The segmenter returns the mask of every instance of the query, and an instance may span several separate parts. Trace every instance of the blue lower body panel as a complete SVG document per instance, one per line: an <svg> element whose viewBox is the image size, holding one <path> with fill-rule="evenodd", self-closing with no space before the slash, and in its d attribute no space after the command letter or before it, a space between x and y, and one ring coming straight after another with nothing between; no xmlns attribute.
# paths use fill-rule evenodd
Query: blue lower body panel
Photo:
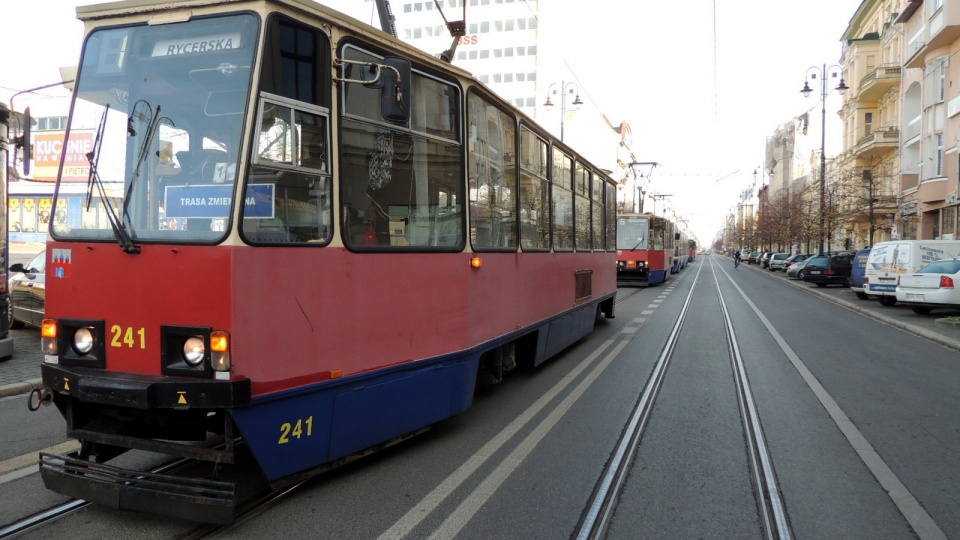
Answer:
<svg viewBox="0 0 960 540"><path fill-rule="evenodd" d="M267 479L271 481L312 468L391 440L465 411L471 406L478 365L479 353L433 361L418 362L415 367L406 366L341 380L329 381L308 387L256 398L250 406L230 411L238 428L250 447Z"/></svg>

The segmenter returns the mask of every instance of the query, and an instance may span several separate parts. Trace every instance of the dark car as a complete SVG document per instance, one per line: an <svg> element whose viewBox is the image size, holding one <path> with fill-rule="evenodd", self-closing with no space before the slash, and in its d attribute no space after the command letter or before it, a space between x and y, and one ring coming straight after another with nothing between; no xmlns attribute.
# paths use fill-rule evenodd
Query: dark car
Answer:
<svg viewBox="0 0 960 540"><path fill-rule="evenodd" d="M10 295L10 310L8 314L11 328L21 328L25 325L40 326L44 317L45 307L45 251L37 255L26 265L18 263L10 267L11 276L8 283Z"/></svg>
<svg viewBox="0 0 960 540"><path fill-rule="evenodd" d="M851 274L851 283L850 288L856 295L858 299L865 300L870 296L865 292L864 286L866 278L866 268L871 248L866 248L857 252L854 258Z"/></svg>
<svg viewBox="0 0 960 540"><path fill-rule="evenodd" d="M813 283L822 288L832 284L837 284L849 288L854 256L854 252L843 252L833 254L810 257L801 272L802 281Z"/></svg>

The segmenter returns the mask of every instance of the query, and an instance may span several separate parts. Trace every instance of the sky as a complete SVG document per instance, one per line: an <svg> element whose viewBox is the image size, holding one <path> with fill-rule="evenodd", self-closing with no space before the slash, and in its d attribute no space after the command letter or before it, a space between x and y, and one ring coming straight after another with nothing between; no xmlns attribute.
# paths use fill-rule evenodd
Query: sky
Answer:
<svg viewBox="0 0 960 540"><path fill-rule="evenodd" d="M634 153L639 161L656 162L647 191L671 196L659 199L657 213L665 203L686 220L701 243L711 243L726 216L737 205L739 193L754 184L754 171L758 169L757 184L762 183L765 140L781 125L809 110L819 112L818 95L804 98L800 92L810 67L838 64L842 52L841 38L862 0L687 0L679 3L648 0L540 0L562 4L564 16L543 19L540 29L543 35L559 37L548 46L552 62L564 64L576 80L585 106L575 114L606 115L614 125L625 122L632 127ZM59 67L77 65L82 37L82 25L75 17L75 6L96 3L92 0L42 0L10 3L5 6L5 41L12 45L0 59L0 101L9 104L13 93L59 81ZM320 2L370 23L372 0L324 0ZM401 1L393 0L392 7L399 24ZM40 91L44 95L66 95L61 88Z"/></svg>

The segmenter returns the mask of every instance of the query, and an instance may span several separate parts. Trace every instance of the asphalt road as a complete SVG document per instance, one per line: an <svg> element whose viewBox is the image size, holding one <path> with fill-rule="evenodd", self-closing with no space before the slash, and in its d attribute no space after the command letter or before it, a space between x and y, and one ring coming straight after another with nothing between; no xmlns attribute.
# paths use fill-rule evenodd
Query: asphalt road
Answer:
<svg viewBox="0 0 960 540"><path fill-rule="evenodd" d="M401 445L319 477L266 512L231 529L229 537L258 538L274 535L326 538L566 538L574 529L672 329L688 301L687 317L648 426L637 452L609 533L610 538L665 537L761 538L760 531L720 308L728 309L795 537L801 538L960 538L960 464L951 451L960 445L955 410L960 405L956 329L936 324L937 315L920 316L905 308L859 300L841 288L820 289L745 265L735 270L729 258L704 257L660 288L621 291L616 320L601 321L594 333L539 368L517 372L496 387L477 391L472 409ZM189 523L91 508L32 535L37 538L69 534L73 537L177 538L192 529ZM63 424L52 408L27 414L22 395L0 401L0 426L14 455L62 442ZM0 485L0 524L56 499L33 475ZM18 344L37 334L20 330Z"/></svg>

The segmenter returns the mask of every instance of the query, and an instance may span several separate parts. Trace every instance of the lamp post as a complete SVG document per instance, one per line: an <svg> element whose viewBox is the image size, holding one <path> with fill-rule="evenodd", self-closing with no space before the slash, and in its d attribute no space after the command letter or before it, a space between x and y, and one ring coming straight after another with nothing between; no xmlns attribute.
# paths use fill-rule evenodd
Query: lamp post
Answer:
<svg viewBox="0 0 960 540"><path fill-rule="evenodd" d="M659 199L663 200L664 199L668 197L672 197L672 194L653 194L652 196L654 200L654 206L653 213L655 216L656 210L656 200ZM665 216L665 204L664 206L664 218Z"/></svg>
<svg viewBox="0 0 960 540"><path fill-rule="evenodd" d="M568 93L575 95L575 99L571 104L576 109L584 103L580 98L576 82L567 82L563 81L559 84L561 93L560 100L560 110L561 114L560 127L560 137L562 142L564 139L564 127L565 121L567 88L572 86L574 89ZM548 88L548 96L544 104L549 110L554 104L551 100L551 94L557 93L554 89L558 83L552 83Z"/></svg>
<svg viewBox="0 0 960 540"><path fill-rule="evenodd" d="M640 162L634 161L627 164L626 167L645 166L649 166L648 177L659 164L658 162ZM639 213L643 214L644 199L646 192L643 188L644 186L635 186L635 192L639 193L640 200L639 201ZM636 197L635 195L633 211L637 211ZM634 170L634 181L636 184L636 173ZM645 177L642 173L640 176Z"/></svg>
<svg viewBox="0 0 960 540"><path fill-rule="evenodd" d="M822 107L821 142L820 192L820 220L819 243L819 255L824 255L824 239L826 215L825 200L825 168L826 164L825 149L825 134L826 104L827 88L826 81L828 73L835 79L842 71L842 67L836 64L828 67L824 63L822 67L812 66L808 68L805 82L801 93L807 98L813 91L809 85L809 80L816 80L818 72L821 80L821 103ZM845 84L841 74L839 85L835 89L839 91L842 96L848 88Z"/></svg>

